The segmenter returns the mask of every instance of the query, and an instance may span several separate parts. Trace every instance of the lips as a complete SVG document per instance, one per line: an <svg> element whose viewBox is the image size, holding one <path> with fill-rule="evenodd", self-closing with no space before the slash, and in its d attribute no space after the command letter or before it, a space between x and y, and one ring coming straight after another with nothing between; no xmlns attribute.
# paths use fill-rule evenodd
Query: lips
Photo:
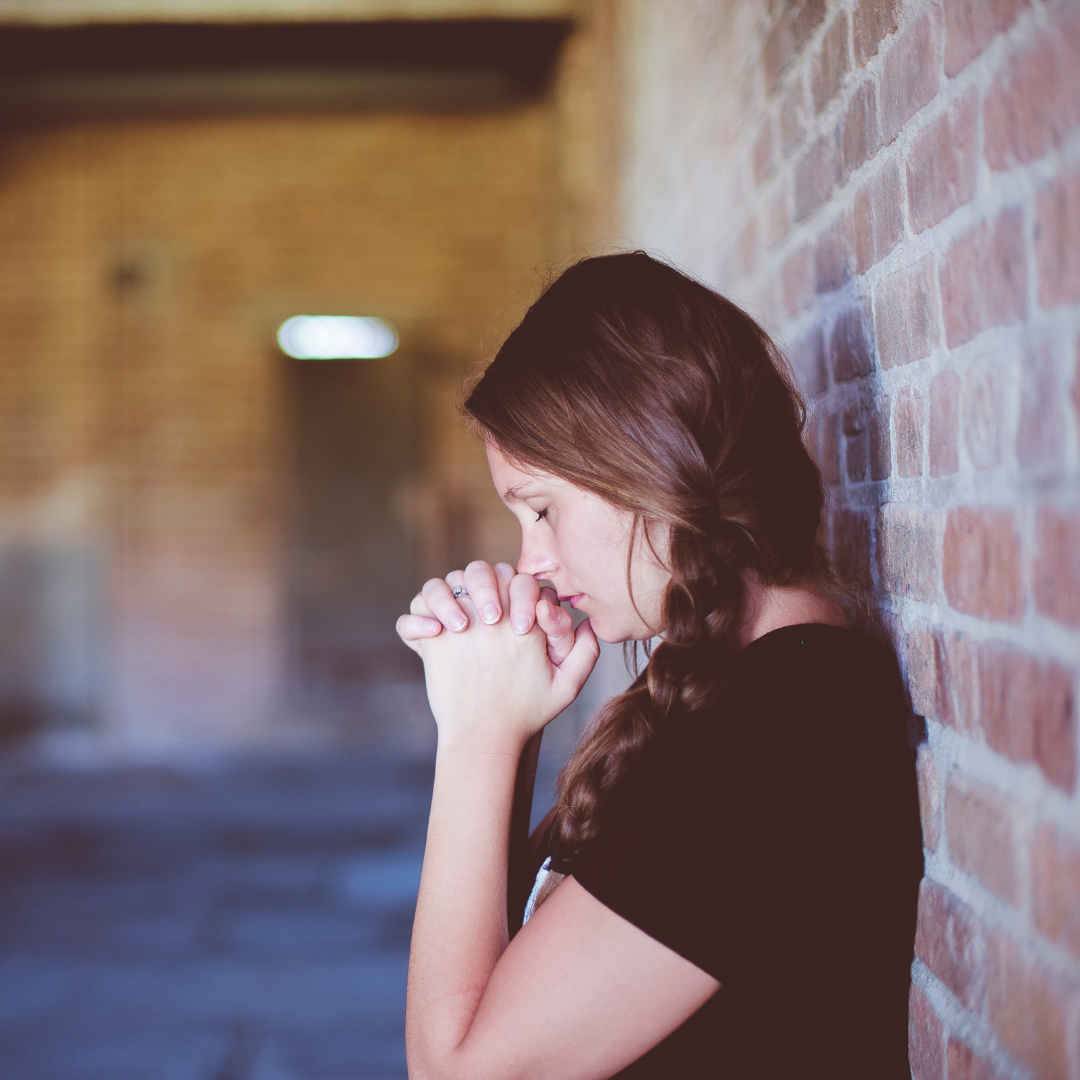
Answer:
<svg viewBox="0 0 1080 1080"><path fill-rule="evenodd" d="M560 603L564 603L568 602L570 606L576 608L578 603L583 598L585 594L572 594L570 595L559 595L559 599Z"/></svg>

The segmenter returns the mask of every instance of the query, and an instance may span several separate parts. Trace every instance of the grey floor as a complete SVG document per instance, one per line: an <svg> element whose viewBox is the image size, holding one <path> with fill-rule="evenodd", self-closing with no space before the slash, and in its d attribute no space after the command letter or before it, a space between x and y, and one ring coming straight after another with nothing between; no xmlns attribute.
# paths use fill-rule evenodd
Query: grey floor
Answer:
<svg viewBox="0 0 1080 1080"><path fill-rule="evenodd" d="M141 767L80 772L21 770L0 779L0 1080L335 1080L404 1077L403 1016L408 941L418 879L432 774L430 761L400 754L372 753L283 762L250 762L194 771Z"/></svg>

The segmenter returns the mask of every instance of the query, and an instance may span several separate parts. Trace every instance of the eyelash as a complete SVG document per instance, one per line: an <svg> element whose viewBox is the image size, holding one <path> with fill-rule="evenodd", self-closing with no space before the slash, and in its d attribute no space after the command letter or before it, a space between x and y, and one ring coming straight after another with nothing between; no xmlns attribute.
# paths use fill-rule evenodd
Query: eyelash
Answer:
<svg viewBox="0 0 1080 1080"><path fill-rule="evenodd" d="M543 519L547 517L548 513L548 509L546 508L538 512L537 511L536 523Z"/></svg>

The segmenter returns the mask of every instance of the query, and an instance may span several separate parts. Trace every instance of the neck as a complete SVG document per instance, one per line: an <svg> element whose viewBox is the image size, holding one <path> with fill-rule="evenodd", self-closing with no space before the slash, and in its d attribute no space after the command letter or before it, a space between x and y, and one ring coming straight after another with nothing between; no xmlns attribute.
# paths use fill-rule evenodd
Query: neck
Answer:
<svg viewBox="0 0 1080 1080"><path fill-rule="evenodd" d="M817 623L847 627L849 623L838 605L827 597L806 586L783 587L763 585L754 573L746 576L746 616L739 634L739 647L743 648L758 638L774 630L790 625Z"/></svg>

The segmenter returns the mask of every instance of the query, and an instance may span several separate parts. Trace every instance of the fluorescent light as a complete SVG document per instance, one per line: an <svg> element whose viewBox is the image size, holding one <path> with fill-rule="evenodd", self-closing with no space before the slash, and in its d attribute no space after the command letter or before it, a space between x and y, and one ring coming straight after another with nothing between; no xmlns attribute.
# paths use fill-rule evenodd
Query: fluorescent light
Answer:
<svg viewBox="0 0 1080 1080"><path fill-rule="evenodd" d="M376 317L296 315L286 320L278 330L277 341L284 353L295 359L371 359L388 356L396 350L399 340L396 330L388 321Z"/></svg>

